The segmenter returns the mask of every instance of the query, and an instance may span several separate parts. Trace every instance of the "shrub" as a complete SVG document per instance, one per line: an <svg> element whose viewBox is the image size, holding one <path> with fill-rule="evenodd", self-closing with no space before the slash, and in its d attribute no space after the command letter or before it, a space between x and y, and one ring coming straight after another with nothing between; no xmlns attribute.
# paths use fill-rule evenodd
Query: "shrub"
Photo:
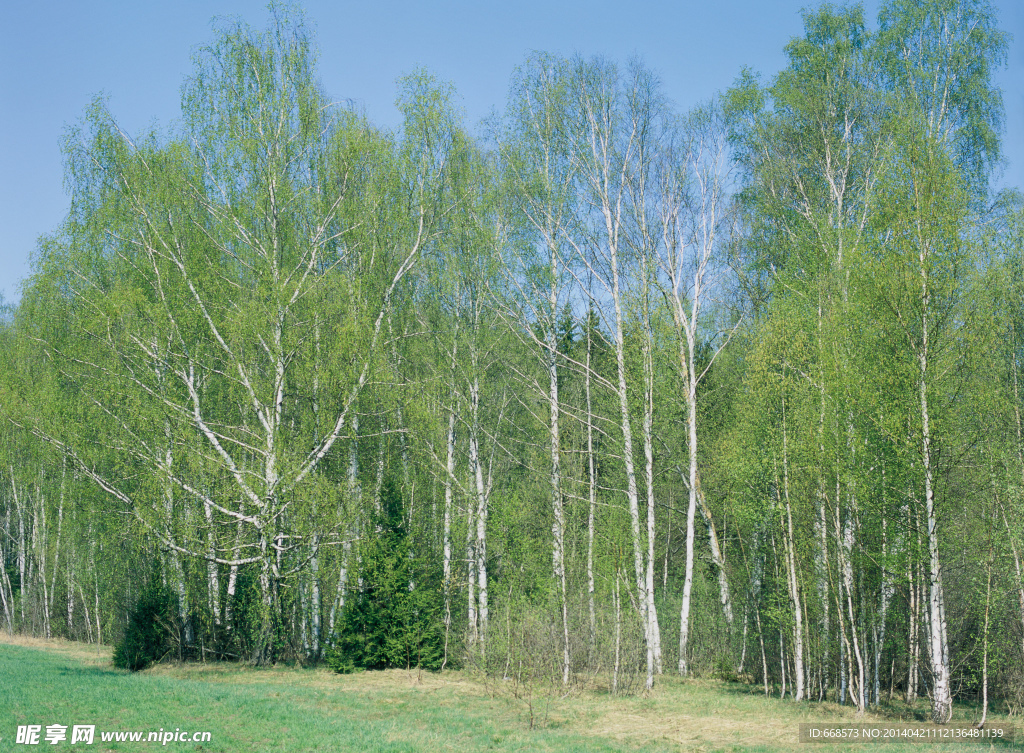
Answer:
<svg viewBox="0 0 1024 753"><path fill-rule="evenodd" d="M325 656L329 667L340 673L349 673L361 669L377 669L418 666L427 669L440 669L444 656L444 631L440 611L442 601L437 574L419 564L414 558L405 522L403 501L394 483L388 479L383 486L381 494L381 513L375 523L377 534L361 545L361 587L348 593L333 645Z"/></svg>
<svg viewBox="0 0 1024 753"><path fill-rule="evenodd" d="M175 612L174 596L154 572L129 617L128 625L122 638L115 648L113 655L113 662L115 666L137 672L162 659L172 648L172 623Z"/></svg>

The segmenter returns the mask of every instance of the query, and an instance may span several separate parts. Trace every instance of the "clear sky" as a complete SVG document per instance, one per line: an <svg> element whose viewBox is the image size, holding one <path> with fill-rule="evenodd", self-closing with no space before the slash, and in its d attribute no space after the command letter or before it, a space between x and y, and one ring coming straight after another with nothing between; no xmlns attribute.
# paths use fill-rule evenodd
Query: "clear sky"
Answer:
<svg viewBox="0 0 1024 753"><path fill-rule="evenodd" d="M784 64L783 45L803 31L799 9L818 5L811 0L636 0L629 4L604 0L435 1L393 0L309 0L303 4L320 46L320 76L326 92L333 98L354 100L380 126L396 126L400 119L394 104L396 79L420 66L455 84L471 125L504 105L511 72L531 50L605 55L621 61L636 53L661 76L667 95L685 109L729 86L744 64L772 77ZM66 126L77 121L92 98L102 91L120 125L132 134L154 123L169 124L179 116L180 86L191 69L192 48L213 38L210 23L214 16L238 16L259 29L267 24L266 4L257 0L188 0L168 2L106 0L39 2L4 0L0 3L0 292L8 302L17 301L38 237L58 227L68 207L59 141ZM1009 68L996 77L1006 104L1005 153L1009 162L1000 184L1024 188L1024 4L1019 0L995 0L1002 28L1013 34ZM863 3L870 26L874 25L878 1Z"/></svg>

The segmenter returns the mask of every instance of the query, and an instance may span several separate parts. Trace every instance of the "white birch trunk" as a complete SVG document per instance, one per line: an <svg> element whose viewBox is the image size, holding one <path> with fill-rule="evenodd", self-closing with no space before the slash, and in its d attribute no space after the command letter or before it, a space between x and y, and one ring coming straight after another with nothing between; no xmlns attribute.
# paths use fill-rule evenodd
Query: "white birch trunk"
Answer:
<svg viewBox="0 0 1024 753"><path fill-rule="evenodd" d="M233 563L229 569L224 612L226 626L229 631L233 629L233 613L239 566L237 563ZM243 522L240 518L236 524L234 552L238 551L241 545L243 533ZM244 506L241 508L244 514Z"/></svg>
<svg viewBox="0 0 1024 753"><path fill-rule="evenodd" d="M596 501L597 484L593 436L593 414L591 390L591 325L588 319L587 332L587 346L585 380L587 419L588 498L587 566L589 622L589 646L591 654L596 650L597 632L596 619L594 566L594 548ZM1022 590L1022 617L1024 617L1024 590Z"/></svg>
<svg viewBox="0 0 1024 753"><path fill-rule="evenodd" d="M550 292L549 302L551 319L547 334L547 361L549 380L549 448L551 464L551 474L550 478L553 514L553 573L559 592L560 615L562 624L562 684L568 686L570 669L570 643L567 596L567 583L565 565L565 521L561 482L561 445L559 419L558 358L555 327L557 312L557 287L553 282ZM552 280L557 279L556 257L552 252Z"/></svg>
<svg viewBox="0 0 1024 753"><path fill-rule="evenodd" d="M768 669L760 611L760 601L763 576L762 533L758 527L754 532L751 548L751 556L753 563L749 578L750 582L750 601L754 606L755 619L762 662L763 682L765 696L769 695L768 674Z"/></svg>
<svg viewBox="0 0 1024 753"><path fill-rule="evenodd" d="M983 728L987 718L988 696L988 663L989 643L988 638L989 630L993 556L990 530L990 545L987 563L987 580L985 613L983 633L982 712L982 718L977 725L979 729Z"/></svg>
<svg viewBox="0 0 1024 753"><path fill-rule="evenodd" d="M645 321L645 340L643 344L644 392L643 438L645 461L645 478L647 510L647 550L645 576L648 622L648 650L650 657L648 664L648 672L662 673L662 662L659 624L654 600L655 592L654 578L656 533L655 524L654 470L653 441L654 380L652 354L653 337L650 331L649 322ZM648 677L647 687L653 687L653 677Z"/></svg>
<svg viewBox="0 0 1024 753"><path fill-rule="evenodd" d="M488 587L486 557L486 532L488 493L484 481L479 449L479 379L475 372L470 388L471 398L472 422L470 434L470 462L477 499L476 524L476 539L474 549L476 560L475 570L477 593L477 633L479 653L482 660L486 660L487 629L489 616L488 599Z"/></svg>
<svg viewBox="0 0 1024 753"><path fill-rule="evenodd" d="M328 632L332 637L335 633L337 621L344 608L351 558L351 537L358 534L362 502L362 489L359 477L359 413L353 413L351 424L352 438L349 445L347 477L348 499L348 508L355 517L355 526L351 526L346 519L346 505L339 505L338 515L344 522L342 529L345 533L339 566L338 582L329 617Z"/></svg>
<svg viewBox="0 0 1024 753"><path fill-rule="evenodd" d="M445 664L447 661L447 652L448 638L451 628L452 553L451 529L453 506L453 490L452 481L455 470L455 414L454 407L449 410L448 427L446 439L446 474L444 482L443 541L442 539L443 557L444 617L446 639L445 644Z"/></svg>
<svg viewBox="0 0 1024 753"><path fill-rule="evenodd" d="M697 445L696 382L693 357L695 346L691 327L685 327L686 351L680 353L680 360L684 360L684 369L687 406L687 423L689 474L689 493L686 522L685 570L680 622L679 671L682 676L689 675L688 654L688 644L693 573L695 532L694 528L698 491Z"/></svg>
<svg viewBox="0 0 1024 753"><path fill-rule="evenodd" d="M933 681L932 718L934 722L940 724L948 722L952 714L952 705L942 579L931 463L930 419L927 396L927 314L923 319L923 348L919 356L920 374L919 390L922 427L922 459L924 467L925 503L929 556L928 563L929 587L928 600L929 628L929 649Z"/></svg>
<svg viewBox="0 0 1024 753"><path fill-rule="evenodd" d="M1021 557L1019 553L1014 535L1009 523L1002 505L1000 505L1000 510L1010 544L1016 572L1016 589L1018 597L1019 616L1021 621L1022 631L1024 635L1024 570L1022 570ZM1022 652L1024 652L1024 643L1022 643Z"/></svg>
<svg viewBox="0 0 1024 753"><path fill-rule="evenodd" d="M0 597L4 611L4 616L7 623L7 627L9 634L13 636L14 630L14 602L12 586L7 571L6 567L0 567ZM4 549L3 542L0 542L0 562L7 562L6 555Z"/></svg>
<svg viewBox="0 0 1024 753"><path fill-rule="evenodd" d="M620 671L621 649L621 629L622 625L621 614L620 585L619 571L616 567L613 596L615 619L615 629L614 658L613 673L611 687L612 694L617 693L618 687L618 680Z"/></svg>
<svg viewBox="0 0 1024 753"><path fill-rule="evenodd" d="M10 467L12 492L18 517L18 539L17 562L19 574L19 583L20 629L25 630L26 572L26 549L24 513L14 478L14 471L12 466Z"/></svg>
<svg viewBox="0 0 1024 753"><path fill-rule="evenodd" d="M849 653L848 664L850 675L850 693L859 713L864 713L864 694L865 668L858 635L853 603L854 599L854 575L852 561L854 538L853 509L847 515L843 525L839 549L841 560L841 571L850 638L847 648ZM852 665L856 661L856 672Z"/></svg>
<svg viewBox="0 0 1024 753"><path fill-rule="evenodd" d="M874 669L875 677L874 686L873 705L878 706L880 698L879 676L881 655L884 649L888 608L895 590L892 574L888 565L887 552L887 519L883 516L882 525L882 556L883 568L879 611L877 616L878 634L876 639Z"/></svg>
<svg viewBox="0 0 1024 753"><path fill-rule="evenodd" d="M473 499L468 499L466 506L466 551L467 573L467 641L471 654L476 651L479 641L478 605L476 593L476 574L477 560L475 552L475 522L476 506Z"/></svg>
<svg viewBox="0 0 1024 753"><path fill-rule="evenodd" d="M585 162L581 177L593 192L602 227L595 233L594 258L600 256L608 276L595 270L590 250L577 246L578 258L599 281L613 309L611 334L616 363L616 382L612 385L618 403L627 499L633 555L633 568L637 594L637 605L644 631L645 648L650 648L652 638L645 573L645 557L641 529L631 418L629 410L625 359L621 248L623 207L639 140L644 129L638 128L639 120L654 113L621 112L620 103L611 104L603 98L614 90L617 97L619 83L609 71L595 67L580 70L580 103L585 125L582 141L588 153L577 156ZM653 651L648 651L648 689L653 684ZM588 291L584 291L593 303L607 303ZM620 129L624 122L627 127L623 133Z"/></svg>
<svg viewBox="0 0 1024 753"><path fill-rule="evenodd" d="M786 516L785 539L785 552L788 588L794 616L794 640L793 649L794 667L795 701L802 701L805 696L805 677L803 663L804 644L803 639L803 613L797 577L794 531L789 487L788 440L787 434L785 405L783 401L783 484Z"/></svg>
<svg viewBox="0 0 1024 753"><path fill-rule="evenodd" d="M634 572L641 615L641 621L644 626L646 646L650 647L651 637L642 542L641 535L638 493L634 455L631 418L629 413L624 340L624 326L619 285L617 253L612 249L613 301L615 316L614 346L617 370L617 396L620 414L620 426L623 438L623 453L627 486L627 497L631 526L632 543L634 558ZM653 653L648 653L648 690L653 685Z"/></svg>
<svg viewBox="0 0 1024 753"><path fill-rule="evenodd" d="M216 554L216 549L214 535L214 525L211 506L206 502L204 509L207 527L206 533L207 553L207 570L209 601L209 607L213 616L215 626L219 626L221 622L221 611L219 571L217 563L213 559Z"/></svg>
<svg viewBox="0 0 1024 753"><path fill-rule="evenodd" d="M66 455L62 460L62 472L58 506L58 522L50 582L46 607L48 637L52 637L50 633L51 629L50 623L53 610L53 601L56 596L56 582L59 566L59 561L62 550L62 530L65 490L66 468Z"/></svg>
<svg viewBox="0 0 1024 753"><path fill-rule="evenodd" d="M708 532L712 561L716 568L719 590L719 599L723 615L731 635L734 623L734 617L731 593L726 570L726 562L711 512L706 503L701 486L699 471L697 477L698 492L697 499L698 508L705 523Z"/></svg>
<svg viewBox="0 0 1024 753"><path fill-rule="evenodd" d="M318 530L313 535L310 563L310 587L311 593L310 597L311 623L311 642L312 656L315 658L320 656L322 638L322 599L320 585L320 566L319 557L321 541L321 535Z"/></svg>

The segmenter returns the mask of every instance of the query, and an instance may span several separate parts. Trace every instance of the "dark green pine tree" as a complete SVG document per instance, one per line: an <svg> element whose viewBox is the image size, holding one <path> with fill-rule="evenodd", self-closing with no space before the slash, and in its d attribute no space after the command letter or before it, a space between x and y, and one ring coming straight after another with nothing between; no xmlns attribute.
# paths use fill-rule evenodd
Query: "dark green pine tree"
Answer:
<svg viewBox="0 0 1024 753"><path fill-rule="evenodd" d="M363 669L375 669L420 667L433 670L440 669L444 658L444 630L441 613L441 587L439 574L424 561L414 555L401 492L392 479L386 479L381 490L380 511L361 546L361 586L348 594L333 645L327 654L327 664L337 672L348 673Z"/></svg>

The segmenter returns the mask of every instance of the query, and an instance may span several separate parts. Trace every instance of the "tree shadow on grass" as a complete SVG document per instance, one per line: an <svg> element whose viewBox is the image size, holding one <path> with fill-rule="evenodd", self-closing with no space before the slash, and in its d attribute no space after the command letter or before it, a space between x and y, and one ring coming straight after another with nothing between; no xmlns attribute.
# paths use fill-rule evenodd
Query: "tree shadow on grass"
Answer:
<svg viewBox="0 0 1024 753"><path fill-rule="evenodd" d="M131 673L110 668L98 667L87 667L63 666L56 670L57 674L67 677L80 678L84 681L90 678L107 677L123 677Z"/></svg>

